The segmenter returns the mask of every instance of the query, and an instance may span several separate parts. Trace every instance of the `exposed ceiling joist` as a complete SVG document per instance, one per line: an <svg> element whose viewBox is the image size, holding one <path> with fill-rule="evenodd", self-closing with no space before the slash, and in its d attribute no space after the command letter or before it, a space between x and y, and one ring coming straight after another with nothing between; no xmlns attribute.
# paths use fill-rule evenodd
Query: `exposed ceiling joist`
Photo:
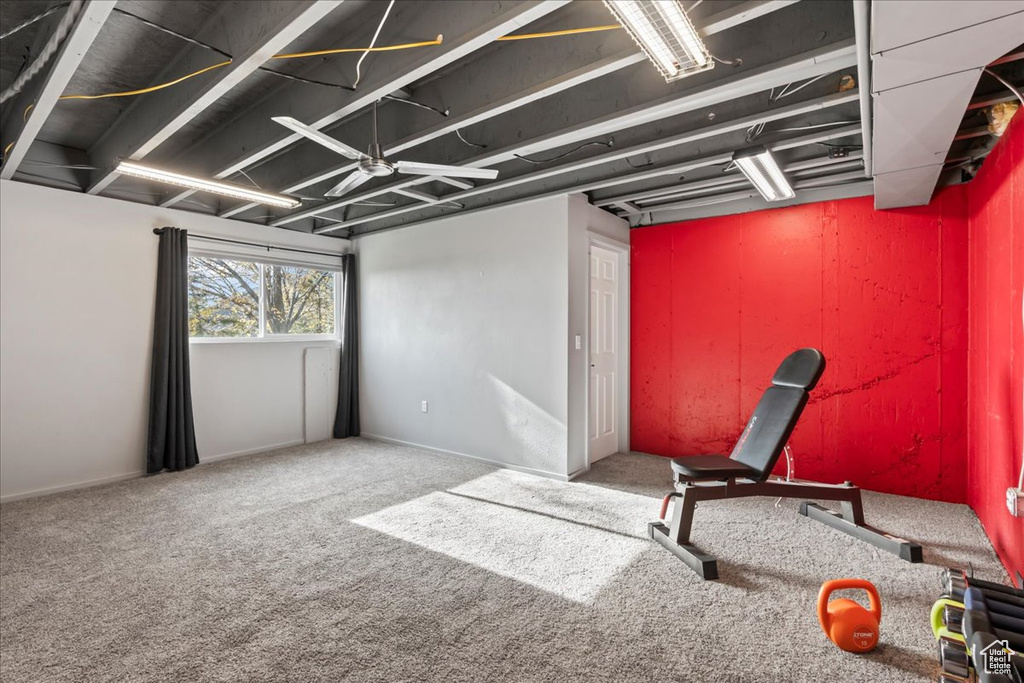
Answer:
<svg viewBox="0 0 1024 683"><path fill-rule="evenodd" d="M695 201L691 205L678 209L654 212L650 224L693 220L719 216L730 215L766 209L764 199L756 192L752 194L737 193L733 198L712 203ZM859 182L845 182L830 186L797 190L796 195L793 199L775 203L774 209L809 203L865 196L873 194L873 182L863 179Z"/></svg>
<svg viewBox="0 0 1024 683"><path fill-rule="evenodd" d="M208 44L232 46L234 53L230 64L205 78L188 80L171 89L159 91L134 100L109 130L89 151L91 162L100 169L93 173L87 194L100 194L117 176L113 169L120 159L142 160L275 55L280 52L341 4L344 0L275 0L251 4L247 11L233 14L229 21L210 22L207 29L197 37ZM167 67L166 74L189 73L211 62L211 52L197 45L190 45Z"/></svg>
<svg viewBox="0 0 1024 683"><path fill-rule="evenodd" d="M766 0L764 1L744 2L714 15L707 21L701 29L702 34L709 35L726 30L766 15L770 13L791 5L795 4L800 0Z"/></svg>
<svg viewBox="0 0 1024 683"><path fill-rule="evenodd" d="M750 183L744 176L734 173L724 177L708 179L679 185L672 191L653 196L639 205L621 201L616 201L611 204L620 207L624 204L630 204L636 210L625 210L624 215L638 215L660 210L669 201L706 194L732 188L750 189ZM853 168L862 168L863 162L859 157L855 159L814 159L786 165L782 170L792 179L823 175L830 176L841 170Z"/></svg>
<svg viewBox="0 0 1024 683"><path fill-rule="evenodd" d="M569 0L522 0L509 3L472 2L458 3L458 11L440 12L434 3L408 3L395 12L405 11L408 15L401 20L429 37L446 33L443 44L429 49L396 52L385 67L371 71L358 91L340 99L336 91L313 96L295 97L275 96L251 108L231 124L233 136L216 136L191 149L188 158L190 166L200 169L209 169L214 178L224 179L289 147L304 138L297 134L288 134L270 119L275 116L291 116L317 129L322 129L367 107L374 102L457 61L503 36L544 16L566 4ZM192 193L183 191L162 202L161 206L171 206ZM316 70L309 77L316 78Z"/></svg>
<svg viewBox="0 0 1024 683"><path fill-rule="evenodd" d="M510 46L504 51L490 54L460 70L447 85L450 92L433 92L435 100L448 103L460 98L466 102L456 110L463 112L400 139L391 131L382 131L385 155L393 155L523 107L533 102L590 82L644 61L646 57L633 44L608 56L606 41L589 41L582 44L565 42L546 45L547 56L542 66L561 70L555 75L536 78L521 90L509 94L507 83L524 76L522 65L526 60L515 54L508 54L508 49L518 49L525 53L536 48L525 44ZM323 182L353 172L356 163L341 163L324 170L321 153L307 145L300 145L290 153L292 157L280 165L285 170L300 169L301 179L281 178L263 179L268 186L282 187L284 193L296 193ZM794 4L799 0L752 0L708 17L701 32L709 37ZM222 217L231 217L253 208L255 204L243 204L218 214ZM479 83L478 88L466 89L465 83ZM441 90L440 83L434 89Z"/></svg>
<svg viewBox="0 0 1024 683"><path fill-rule="evenodd" d="M776 64L721 81L697 91L628 108L614 115L576 125L553 134L480 156L462 164L473 167L489 167L513 159L518 155L532 154L571 144L627 128L711 106L807 78L830 73L852 65L856 58L853 40L848 40L788 59ZM271 224L279 226L320 214L391 191L396 187L406 187L422 183L422 178L399 183L288 215ZM499 181L468 192L485 192L510 182L521 182L517 177L507 181ZM400 208L357 219L362 222L396 215ZM839 93L844 102L858 94ZM754 123L770 118L767 112L757 117ZM319 230L328 232L341 226L330 226ZM777 114L784 107L769 113Z"/></svg>
<svg viewBox="0 0 1024 683"><path fill-rule="evenodd" d="M418 190L410 189L397 189L395 193L427 203L435 203L439 201L439 197Z"/></svg>
<svg viewBox="0 0 1024 683"><path fill-rule="evenodd" d="M471 181L441 176L434 176L432 179L449 185L464 190L472 189L475 185Z"/></svg>
<svg viewBox="0 0 1024 683"><path fill-rule="evenodd" d="M1016 95L1006 90L1005 92L991 95L985 95L973 98L967 107L968 111L974 110L1002 103L1008 102L1017 101Z"/></svg>
<svg viewBox="0 0 1024 683"><path fill-rule="evenodd" d="M714 195L660 205L646 209L642 212L677 210L738 201L762 196L755 188L751 187L734 193ZM864 181L863 172L856 170L799 181L792 184L794 190L798 190L837 185L857 180L870 184L870 181ZM762 199L763 206L760 208L770 208L768 204ZM783 206L782 202L771 204L771 206Z"/></svg>
<svg viewBox="0 0 1024 683"><path fill-rule="evenodd" d="M506 96L498 103L485 105L459 116L450 117L424 131L395 142L384 144L384 154L393 155L509 111L555 93L575 87L643 60L643 55L629 51L594 61L589 61L583 66L531 87L525 91ZM300 180L284 186L283 193L297 193L306 188L352 172L357 167L356 163L345 163L324 169L321 152L306 145L295 148L298 158L289 161L289 167L317 169ZM230 217L257 206L254 204L243 204L221 213L221 217ZM503 63L505 69L519 69L518 65L510 60ZM587 60L587 50L573 50L577 57ZM500 72L494 80L498 83L502 83ZM385 139L391 135L385 132ZM595 51L601 50L598 44ZM492 68L490 74L495 75Z"/></svg>
<svg viewBox="0 0 1024 683"><path fill-rule="evenodd" d="M815 110L853 102L857 96L856 92L846 92L782 108L767 115L748 116L732 121L709 126L701 130L629 149L625 149L504 181L489 185L481 191L465 192L448 195L445 199L462 200L491 191L497 186L508 187L580 171L586 168L607 164L626 157L695 142L742 130L762 120L774 120ZM729 151L661 168L629 174L620 174L613 177L560 188L531 197L536 198L578 192L587 192L645 180L665 175L685 173L696 169L729 163L733 153ZM774 150L804 145L827 139L829 135L846 135L855 134L851 127L800 137L773 145ZM383 214L375 214L368 217L346 221L337 225L314 229L317 234L348 228L377 219ZM405 214L421 207L411 206L387 211L388 217Z"/></svg>
<svg viewBox="0 0 1024 683"><path fill-rule="evenodd" d="M780 151L829 141L835 139L857 135L860 127L856 125L846 125L774 143L767 146L773 151ZM595 200L594 204L599 207L608 206L620 201L638 202L672 192L680 186L676 185L668 188L659 188L629 193L609 198ZM644 180L662 175L683 172L676 167L669 169L669 173L659 173L657 170L617 177L614 183L597 186L591 186L587 191ZM717 162L721 155L709 157ZM730 131L724 129L723 133Z"/></svg>
<svg viewBox="0 0 1024 683"><path fill-rule="evenodd" d="M591 192L619 185L630 184L661 176L685 173L704 168L726 164L732 160L732 152L729 151L657 169L617 175L606 179L578 183L572 186L562 187L530 196L531 200L568 194ZM792 138L771 145L773 150L790 149L857 134L858 126L847 126ZM668 141L669 145L682 144L681 140L693 142L742 130L753 122L753 117L745 117L735 121L712 126L696 134L685 134ZM840 93L840 94L785 108L791 116L810 110L850 103L857 93ZM437 215L419 220L361 232L360 235L436 220ZM599 164L583 162L568 166L576 166L575 171ZM459 213L463 215L490 208L489 205ZM609 163L616 160L607 155L601 155L602 163ZM493 206L509 205L522 199L513 199ZM344 221L337 221L340 229L346 229ZM632 155L631 150L623 150L627 154Z"/></svg>
<svg viewBox="0 0 1024 683"><path fill-rule="evenodd" d="M992 134L987 125L985 126L979 126L966 129L962 129L954 136L954 140L962 140L992 135Z"/></svg>
<svg viewBox="0 0 1024 683"><path fill-rule="evenodd" d="M16 96L0 138L6 150L3 167L0 171L0 179L11 179L26 155L53 108L99 33L116 3L112 0L89 0L82 5L69 33L60 46L45 77L38 76L27 84L24 90ZM27 116L21 114L27 110Z"/></svg>

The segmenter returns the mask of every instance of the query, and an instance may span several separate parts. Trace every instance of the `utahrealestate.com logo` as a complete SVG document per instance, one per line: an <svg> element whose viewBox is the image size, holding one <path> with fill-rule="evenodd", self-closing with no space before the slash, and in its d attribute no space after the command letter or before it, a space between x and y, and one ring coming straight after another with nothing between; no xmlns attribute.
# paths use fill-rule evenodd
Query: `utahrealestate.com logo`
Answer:
<svg viewBox="0 0 1024 683"><path fill-rule="evenodd" d="M982 650L981 653L984 657L984 672L987 674L1001 674L1009 676L1012 672L1012 668L1008 643L1005 639L993 642Z"/></svg>

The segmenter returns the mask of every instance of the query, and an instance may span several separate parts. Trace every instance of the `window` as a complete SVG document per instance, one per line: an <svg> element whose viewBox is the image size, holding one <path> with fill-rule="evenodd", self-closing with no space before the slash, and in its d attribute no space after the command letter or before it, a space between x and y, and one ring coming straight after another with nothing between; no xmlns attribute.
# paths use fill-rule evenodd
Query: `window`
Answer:
<svg viewBox="0 0 1024 683"><path fill-rule="evenodd" d="M201 256L190 256L188 284L190 338L284 338L290 335L335 336L335 277L332 271L299 266L287 266Z"/></svg>

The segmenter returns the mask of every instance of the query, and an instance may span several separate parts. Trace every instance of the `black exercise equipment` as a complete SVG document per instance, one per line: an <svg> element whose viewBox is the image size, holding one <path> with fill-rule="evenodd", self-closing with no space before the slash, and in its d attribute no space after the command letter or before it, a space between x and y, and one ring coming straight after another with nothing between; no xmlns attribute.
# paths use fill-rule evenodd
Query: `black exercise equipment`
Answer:
<svg viewBox="0 0 1024 683"><path fill-rule="evenodd" d="M993 609L994 603L988 600L987 604L989 619L994 627L1017 633L1024 633L1024 618L1004 614ZM953 633L963 633L962 623L966 608L962 606L946 605L943 611L942 624Z"/></svg>
<svg viewBox="0 0 1024 683"><path fill-rule="evenodd" d="M997 673L990 670L983 660L980 653L991 652L995 649L1002 649L997 637L988 632L975 632L971 638L971 655L979 683L1019 683L1024 677L1024 660L1018 655L1009 655L1001 653L1004 659L1008 660L1009 668L1008 673Z"/></svg>
<svg viewBox="0 0 1024 683"><path fill-rule="evenodd" d="M1019 654L1024 643L1023 592L1013 587L976 579L959 570L948 569L943 573L942 581L945 594L933 605L931 617L932 628L939 642L939 658L943 673L939 679L940 683L1024 683L1024 658ZM988 669L994 663L990 657L996 657L995 670Z"/></svg>
<svg viewBox="0 0 1024 683"><path fill-rule="evenodd" d="M970 640L976 632L983 632L992 634L999 640L1005 640L1014 651L1024 652L1024 633L1013 626L1006 628L999 627L994 624L985 599L983 595L978 589L969 588L965 597L965 610L962 617L962 632L966 640Z"/></svg>
<svg viewBox="0 0 1024 683"><path fill-rule="evenodd" d="M769 477L808 400L808 392L815 387L825 368L824 355L816 349L806 348L794 352L784 359L772 379L772 386L766 390L730 456L708 455L675 458L671 463L677 491L666 496L662 509L662 520L672 498L677 498L669 527L661 522L648 523L649 535L705 579L718 579L717 560L689 543L695 508L698 502L756 496L817 499L841 502L841 510L836 512L807 501L800 503L800 513L912 562L922 562L921 545L892 536L865 524L860 489L849 482L834 485Z"/></svg>
<svg viewBox="0 0 1024 683"><path fill-rule="evenodd" d="M1018 589L1014 587L979 579L968 575L962 570L947 568L942 572L942 582L946 592L950 594L957 592L962 593L968 586L979 589L986 594L1001 594L1011 596L1017 600L1020 604L1024 604L1024 589Z"/></svg>

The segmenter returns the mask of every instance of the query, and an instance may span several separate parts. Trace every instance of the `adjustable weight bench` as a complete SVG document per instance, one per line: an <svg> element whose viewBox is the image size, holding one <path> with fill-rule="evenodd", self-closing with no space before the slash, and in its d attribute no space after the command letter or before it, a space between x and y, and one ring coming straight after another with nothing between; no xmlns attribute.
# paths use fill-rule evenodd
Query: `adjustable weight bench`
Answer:
<svg viewBox="0 0 1024 683"><path fill-rule="evenodd" d="M800 503L800 513L914 563L923 562L921 545L893 536L865 524L860 489L849 482L836 485L769 477L808 400L808 392L815 387L825 368L825 358L819 350L808 348L796 351L783 360L729 457L718 455L689 456L673 459L671 465L677 490L664 498L661 515L663 521L672 498L676 498L670 524L655 522L648 524L649 534L705 579L718 579L717 560L689 543L695 507L698 502L756 496L818 499L840 502L840 511L836 512L807 501Z"/></svg>

